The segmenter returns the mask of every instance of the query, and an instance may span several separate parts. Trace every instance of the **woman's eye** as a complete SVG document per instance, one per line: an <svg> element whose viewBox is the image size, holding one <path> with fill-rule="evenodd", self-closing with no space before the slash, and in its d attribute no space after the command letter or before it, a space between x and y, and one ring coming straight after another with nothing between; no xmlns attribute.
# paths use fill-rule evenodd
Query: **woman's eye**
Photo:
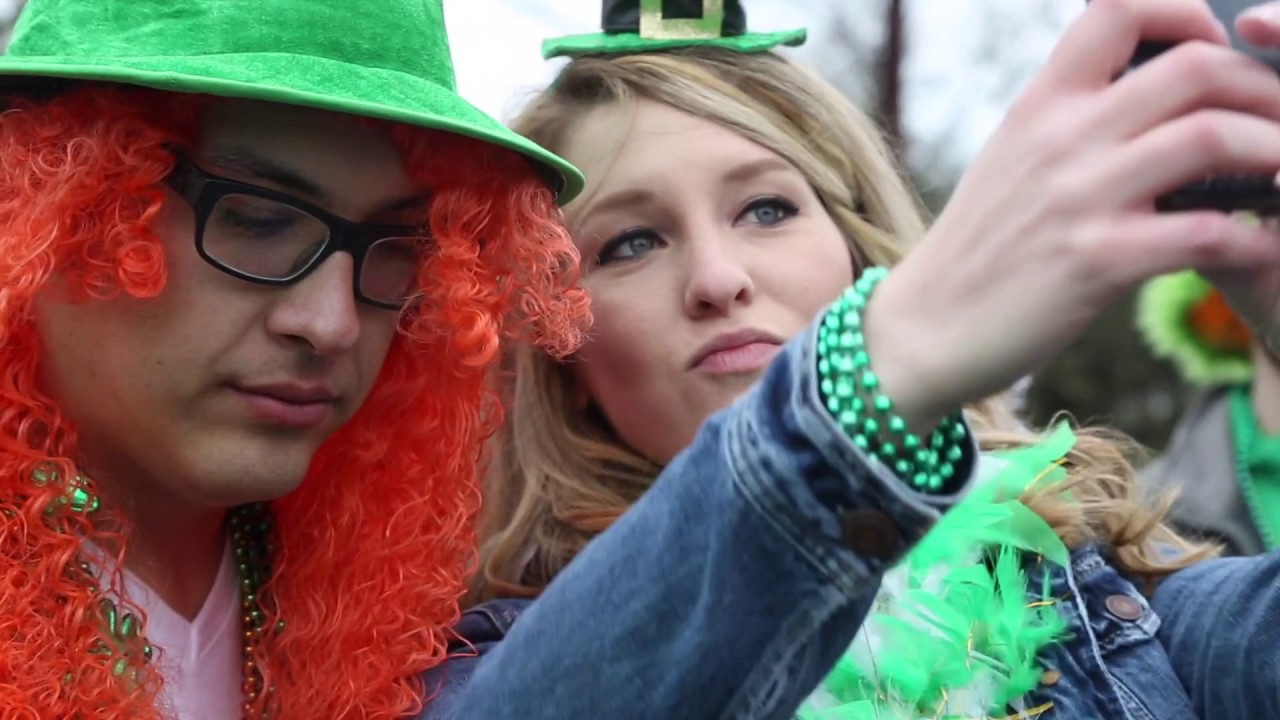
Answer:
<svg viewBox="0 0 1280 720"><path fill-rule="evenodd" d="M661 246L662 240L651 230L636 230L627 232L606 243L598 255L597 264L602 266L614 261L635 259Z"/></svg>
<svg viewBox="0 0 1280 720"><path fill-rule="evenodd" d="M763 198L752 202L745 209L739 217L753 223L764 226L770 226L778 224L796 215L798 211L795 206L779 198Z"/></svg>

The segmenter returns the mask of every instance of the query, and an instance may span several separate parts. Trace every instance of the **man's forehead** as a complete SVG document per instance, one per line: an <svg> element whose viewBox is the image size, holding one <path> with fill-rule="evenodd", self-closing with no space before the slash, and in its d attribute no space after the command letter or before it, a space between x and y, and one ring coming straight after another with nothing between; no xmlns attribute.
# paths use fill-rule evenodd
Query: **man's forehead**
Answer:
<svg viewBox="0 0 1280 720"><path fill-rule="evenodd" d="M362 216L374 209L417 207L425 203L425 188L415 186L406 173L403 154L392 140L387 127L346 115L270 103L247 101L213 102L203 110L193 159L208 171L243 181L264 184L302 197L342 215Z"/></svg>

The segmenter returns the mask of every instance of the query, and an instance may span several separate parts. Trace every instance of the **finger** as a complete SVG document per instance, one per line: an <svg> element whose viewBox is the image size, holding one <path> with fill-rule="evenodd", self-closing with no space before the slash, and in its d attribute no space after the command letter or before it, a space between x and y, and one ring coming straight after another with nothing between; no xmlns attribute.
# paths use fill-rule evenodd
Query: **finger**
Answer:
<svg viewBox="0 0 1280 720"><path fill-rule="evenodd" d="M1280 123L1246 114L1215 109L1198 111L1159 126L1101 156L1095 163L1093 172L1073 182L1090 183L1091 187L1071 187L1081 195L1101 188L1112 189L1108 197L1115 207L1149 207L1157 197L1184 185L1217 174L1262 174L1275 175L1280 167Z"/></svg>
<svg viewBox="0 0 1280 720"><path fill-rule="evenodd" d="M1127 289L1158 275L1192 268L1213 271L1237 271L1256 270L1259 266L1280 263L1280 237L1265 227L1244 223L1240 219L1220 212L1199 211L1158 215L1152 214L1133 214L1113 224L1105 238L1095 241L1108 243L1107 247L1093 248L1089 254L1099 260L1086 272L1095 273L1118 289Z"/></svg>
<svg viewBox="0 0 1280 720"><path fill-rule="evenodd" d="M1280 76L1266 65L1230 48L1198 41L1180 45L1123 77L1105 91L1103 117L1099 125L1121 138L1131 138L1156 126L1199 109L1220 108L1280 120Z"/></svg>
<svg viewBox="0 0 1280 720"><path fill-rule="evenodd" d="M1251 8L1241 13L1235 20L1235 28L1240 37L1248 43L1258 48L1275 49L1280 49L1280 2L1267 2Z"/></svg>
<svg viewBox="0 0 1280 720"><path fill-rule="evenodd" d="M1053 51L1038 81L1060 88L1100 88L1109 84L1126 69L1140 40L1176 43L1196 40L1223 45L1229 44L1229 37L1224 26L1215 17L1203 0L1092 0L1078 19L1070 26Z"/></svg>

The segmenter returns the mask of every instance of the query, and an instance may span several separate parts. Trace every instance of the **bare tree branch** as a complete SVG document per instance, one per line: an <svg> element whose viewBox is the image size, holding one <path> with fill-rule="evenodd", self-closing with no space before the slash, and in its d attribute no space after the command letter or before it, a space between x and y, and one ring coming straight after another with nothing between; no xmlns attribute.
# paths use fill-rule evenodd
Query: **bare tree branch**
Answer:
<svg viewBox="0 0 1280 720"><path fill-rule="evenodd" d="M904 0L889 0L886 9L887 38L879 61L879 101L878 105L880 120L889 139L895 150L900 153L905 149L905 139L903 135L901 102L902 98L901 77L902 65L906 54L904 32Z"/></svg>

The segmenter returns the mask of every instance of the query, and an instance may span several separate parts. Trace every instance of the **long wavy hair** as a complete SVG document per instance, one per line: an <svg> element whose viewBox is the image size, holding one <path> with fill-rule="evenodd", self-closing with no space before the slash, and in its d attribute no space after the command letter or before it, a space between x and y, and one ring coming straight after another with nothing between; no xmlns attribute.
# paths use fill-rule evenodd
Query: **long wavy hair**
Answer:
<svg viewBox="0 0 1280 720"><path fill-rule="evenodd" d="M583 57L569 63L551 86L535 98L513 124L516 130L546 147L561 150L579 120L595 107L646 98L712 121L782 156L803 174L846 239L856 266L894 265L925 231L922 207L876 125L829 84L776 53L742 54L710 46L630 55ZM573 382L566 363L531 348L514 356L509 423L494 453L497 459L487 480L482 572L474 583L469 602L497 596L535 597L593 537L604 530L647 490L662 468L626 445L597 408L574 402ZM1067 460L1070 480L1056 491L1039 490L1022 498L1073 547L1094 540L1107 544L1118 566L1136 575L1155 577L1212 554L1214 548L1186 543L1162 523L1171 499L1147 499L1140 496L1132 464L1139 448L1119 433L1086 429ZM965 411L984 449L1026 445L1039 439L1018 420L1009 396L1000 396L969 406ZM1156 552L1156 542L1182 552Z"/></svg>
<svg viewBox="0 0 1280 720"><path fill-rule="evenodd" d="M521 157L484 143L422 129L388 125L412 179L434 193L425 218L437 247L418 277L423 303L402 313L399 332L364 406L320 449L299 489L271 504L276 517L272 576L266 587L268 628L281 619L288 624L253 648L251 657L275 692L262 694L253 711L273 716L391 718L414 714L429 694L418 675L444 659L447 637L476 558L474 523L480 500L476 479L481 448L503 419L491 377L504 336L529 342L554 356L574 350L587 323L587 301L576 283L577 253L561 225L553 196ZM7 718L160 718L156 696L163 681L149 664L119 678L112 670L117 657L92 651L105 638L99 605L109 590L84 581L81 550L85 542L125 550L128 522L120 513L104 506L105 522L91 521L83 514L55 512L76 472L76 432L36 381L42 350L33 322L32 300L57 273L87 302L116 296L155 297L166 286L165 254L151 226L167 199L160 185L175 163L170 149L194 143L198 108L217 99L98 84L79 84L50 98L11 97L0 121L0 450L0 715Z"/></svg>

